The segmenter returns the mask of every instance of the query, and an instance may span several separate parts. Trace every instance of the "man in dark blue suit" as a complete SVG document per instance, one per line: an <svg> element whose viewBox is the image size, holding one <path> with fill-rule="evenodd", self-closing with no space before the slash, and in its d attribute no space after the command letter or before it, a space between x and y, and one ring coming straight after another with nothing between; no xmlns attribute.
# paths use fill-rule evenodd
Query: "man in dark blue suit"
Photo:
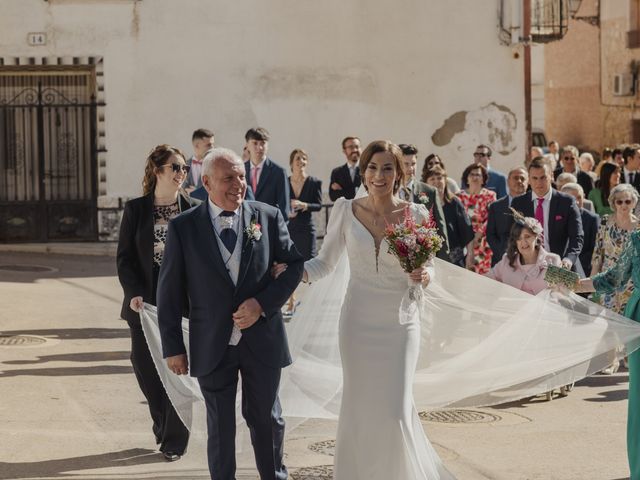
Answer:
<svg viewBox="0 0 640 480"><path fill-rule="evenodd" d="M535 218L543 225L544 247L546 251L558 254L562 259L562 263L565 268L571 269L577 260L583 244L583 230L580 212L573 197L564 193L558 192L552 188L553 177L549 163L541 157L536 157L530 164L528 170L531 191L512 200L511 207L526 216ZM514 223L513 218L509 217L510 224Z"/></svg>
<svg viewBox="0 0 640 480"><path fill-rule="evenodd" d="M250 430L257 466L261 480L287 479L287 468L282 464L284 427L279 400L277 395L282 368L291 363L281 309L302 278L303 260L291 242L282 213L278 209L259 202L243 201L246 189L245 169L241 159L231 150L215 148L204 162L203 183L210 195L207 201L170 221L158 288L158 315L163 351L169 369L179 375L189 373L198 379L207 409L209 471L214 480L233 480L235 476L235 399L239 372L242 378L243 398L243 415ZM182 335L181 319L185 298L189 303L189 322L190 366ZM274 280L269 269L274 262L287 264L287 269Z"/></svg>
<svg viewBox="0 0 640 480"><path fill-rule="evenodd" d="M286 170L267 157L268 147L270 136L266 129L258 127L249 129L245 135L246 145L249 155L249 159L245 164L247 182L251 189L256 200L278 208L287 222L290 211L290 203L289 182Z"/></svg>
<svg viewBox="0 0 640 480"><path fill-rule="evenodd" d="M512 223L509 218L511 214L510 206L513 199L525 193L528 186L528 173L524 167L516 167L509 172L507 179L509 194L490 204L488 214L487 226L486 230L487 240L492 251L492 266L499 262L506 251L511 225Z"/></svg>
<svg viewBox="0 0 640 480"><path fill-rule="evenodd" d="M584 208L584 191L581 185L577 183L567 183L561 189L562 192L573 196L575 199L580 211L584 234L583 246L579 256L579 263L576 264L576 271L580 274L581 278L589 277L591 273L592 258L598 230L600 226L600 216Z"/></svg>

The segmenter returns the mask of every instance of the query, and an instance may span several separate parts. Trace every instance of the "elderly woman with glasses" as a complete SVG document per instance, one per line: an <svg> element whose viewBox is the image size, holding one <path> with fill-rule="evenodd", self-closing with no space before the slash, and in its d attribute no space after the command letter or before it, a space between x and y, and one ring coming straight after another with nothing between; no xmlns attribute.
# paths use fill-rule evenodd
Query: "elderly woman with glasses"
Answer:
<svg viewBox="0 0 640 480"><path fill-rule="evenodd" d="M117 253L117 270L119 279L124 291L124 299L120 317L127 321L131 336L131 360L138 383L147 401L153 423L152 430L160 450L167 461L177 460L184 454L190 434L180 419L168 398L151 357L141 325L139 314L144 302L155 305L157 287L169 220L200 202L185 195L182 186L189 171L184 154L176 148L166 145L159 145L152 150L146 161L143 182L143 196L128 201L125 206L121 224Z"/></svg>
<svg viewBox="0 0 640 480"><path fill-rule="evenodd" d="M598 231L592 261L592 275L608 270L618 262L621 254L632 232L638 229L639 224L638 219L633 213L638 200L638 192L631 184L621 184L614 187L611 191L608 201L613 213L603 218L603 222ZM615 291L601 295L594 299L605 307L618 313L622 314L633 291L632 281L628 281L625 285L620 285Z"/></svg>
<svg viewBox="0 0 640 480"><path fill-rule="evenodd" d="M468 186L457 194L471 220L474 232L473 248L467 254L465 264L466 268L480 274L486 274L491 268L492 251L487 241L486 232L489 205L496 200L496 193L486 188L488 177L488 170L483 164L473 163L464 170L462 177Z"/></svg>

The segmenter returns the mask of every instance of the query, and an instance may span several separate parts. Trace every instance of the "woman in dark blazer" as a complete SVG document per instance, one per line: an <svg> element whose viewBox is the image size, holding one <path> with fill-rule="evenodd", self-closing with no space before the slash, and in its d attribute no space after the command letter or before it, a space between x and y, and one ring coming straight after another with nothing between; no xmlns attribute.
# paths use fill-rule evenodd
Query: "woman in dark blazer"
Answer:
<svg viewBox="0 0 640 480"><path fill-rule="evenodd" d="M294 149L290 155L290 166L292 174L289 178L291 202L291 212L289 216L288 228L292 241L305 261L317 256L316 229L311 212L320 211L322 207L322 194L321 189L322 185L320 180L307 174L306 169L308 162L308 154L300 149ZM295 298L292 294L288 304L287 313L292 313L295 309Z"/></svg>
<svg viewBox="0 0 640 480"><path fill-rule="evenodd" d="M143 196L126 202L121 225L117 253L117 263L118 277L125 293L120 317L128 322L131 335L131 360L138 383L147 401L153 422L153 432L166 461L178 460L184 453L188 443L189 433L170 402L152 360L140 322L139 312L144 302L156 305L156 290L166 237L167 226L170 219L200 202L188 198L181 193L181 187L189 170L183 154L177 149L168 145L156 146L147 158L143 183Z"/></svg>
<svg viewBox="0 0 640 480"><path fill-rule="evenodd" d="M448 235L450 252L449 256L450 262L465 268L466 249L472 248L474 234L471 221L462 203L455 195L451 194L448 188L448 178L445 170L440 165L436 165L431 168L423 172L423 177L428 185L436 188L441 199Z"/></svg>

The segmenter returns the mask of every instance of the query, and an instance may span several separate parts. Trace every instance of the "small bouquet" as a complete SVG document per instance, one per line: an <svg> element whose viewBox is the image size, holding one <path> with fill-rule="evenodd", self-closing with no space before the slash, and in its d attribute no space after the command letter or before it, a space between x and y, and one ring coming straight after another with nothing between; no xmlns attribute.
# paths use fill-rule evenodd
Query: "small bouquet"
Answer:
<svg viewBox="0 0 640 480"><path fill-rule="evenodd" d="M388 225L385 230L384 237L388 245L388 252L394 255L399 261L401 266L405 272L409 273L423 265L437 253L443 247L443 238L438 234L432 213L430 212L429 219L417 224L407 206L403 221L397 224ZM422 298L422 285L409 280L409 288L402 300L400 310L400 324L410 323L418 309L418 304Z"/></svg>
<svg viewBox="0 0 640 480"><path fill-rule="evenodd" d="M579 281L579 275L575 272L559 267L549 265L546 270L544 279L549 286L559 286L565 287L571 291L575 291Z"/></svg>

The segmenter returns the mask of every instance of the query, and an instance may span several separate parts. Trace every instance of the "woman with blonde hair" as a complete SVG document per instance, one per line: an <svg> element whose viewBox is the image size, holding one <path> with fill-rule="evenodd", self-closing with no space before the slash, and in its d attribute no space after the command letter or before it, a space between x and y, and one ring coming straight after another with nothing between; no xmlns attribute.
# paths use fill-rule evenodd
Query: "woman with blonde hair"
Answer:
<svg viewBox="0 0 640 480"><path fill-rule="evenodd" d="M140 321L139 313L145 302L156 306L156 293L169 220L200 202L189 198L181 189L189 171L184 154L176 148L168 145L159 145L153 149L147 157L143 180L143 196L128 201L125 205L120 230L117 252L117 265L118 277L124 291L121 318L127 321L131 336L131 362L140 388L146 399L153 423L152 430L160 450L167 461L177 461L185 452L189 437L189 433L168 398L151 356Z"/></svg>

